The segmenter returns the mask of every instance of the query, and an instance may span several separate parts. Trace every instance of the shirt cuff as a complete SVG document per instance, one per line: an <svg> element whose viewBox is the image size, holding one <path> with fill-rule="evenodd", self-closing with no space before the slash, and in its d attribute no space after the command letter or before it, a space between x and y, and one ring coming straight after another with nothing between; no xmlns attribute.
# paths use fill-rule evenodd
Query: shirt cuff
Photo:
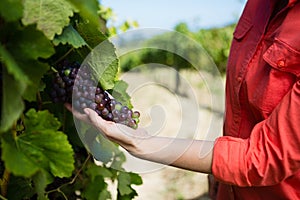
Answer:
<svg viewBox="0 0 300 200"><path fill-rule="evenodd" d="M238 185L248 185L250 184L247 180L245 176L244 176L246 168L245 167L245 154L247 141L243 139L227 136L217 138L214 146L213 155L212 168L212 172L216 179L227 184Z"/></svg>

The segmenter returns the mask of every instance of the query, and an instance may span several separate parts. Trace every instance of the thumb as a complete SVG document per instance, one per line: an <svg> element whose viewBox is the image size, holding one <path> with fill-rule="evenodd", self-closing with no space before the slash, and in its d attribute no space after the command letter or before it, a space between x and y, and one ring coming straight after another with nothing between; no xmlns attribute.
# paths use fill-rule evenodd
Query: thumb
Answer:
<svg viewBox="0 0 300 200"><path fill-rule="evenodd" d="M92 124L98 128L102 129L103 127L104 125L105 127L105 120L101 117L93 110L89 108L85 108L84 111L86 115L87 115L89 119L92 123Z"/></svg>

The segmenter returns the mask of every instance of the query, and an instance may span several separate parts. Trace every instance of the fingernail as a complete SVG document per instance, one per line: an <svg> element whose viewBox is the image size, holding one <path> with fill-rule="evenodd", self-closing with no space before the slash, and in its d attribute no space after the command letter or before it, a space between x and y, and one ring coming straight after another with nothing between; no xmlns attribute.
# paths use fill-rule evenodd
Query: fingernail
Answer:
<svg viewBox="0 0 300 200"><path fill-rule="evenodd" d="M89 115L89 113L88 109L84 109L85 114Z"/></svg>

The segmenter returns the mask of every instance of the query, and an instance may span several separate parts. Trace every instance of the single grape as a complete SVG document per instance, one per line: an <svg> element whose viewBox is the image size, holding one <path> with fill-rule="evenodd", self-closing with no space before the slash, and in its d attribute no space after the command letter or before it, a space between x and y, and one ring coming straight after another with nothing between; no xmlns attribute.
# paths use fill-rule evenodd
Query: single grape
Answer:
<svg viewBox="0 0 300 200"><path fill-rule="evenodd" d="M127 112L127 117L128 119L132 118L132 112L133 114L132 110L129 109Z"/></svg>
<svg viewBox="0 0 300 200"><path fill-rule="evenodd" d="M127 113L129 109L127 106L122 106L121 109L122 114L123 113Z"/></svg>
<svg viewBox="0 0 300 200"><path fill-rule="evenodd" d="M113 113L108 113L108 115L106 117L107 120L112 121L113 121L113 117L114 118L112 114Z"/></svg>
<svg viewBox="0 0 300 200"><path fill-rule="evenodd" d="M69 77L65 76L61 79L65 82L65 83L69 81L70 80Z"/></svg>
<svg viewBox="0 0 300 200"><path fill-rule="evenodd" d="M84 91L82 95L84 98L88 98L89 97L89 93L86 91Z"/></svg>
<svg viewBox="0 0 300 200"><path fill-rule="evenodd" d="M95 95L95 101L96 103L100 103L102 100L102 98L100 94L96 94L98 95Z"/></svg>
<svg viewBox="0 0 300 200"><path fill-rule="evenodd" d="M132 118L139 118L140 117L140 113L138 111L134 111L132 114Z"/></svg>
<svg viewBox="0 0 300 200"><path fill-rule="evenodd" d="M57 95L60 96L60 97L65 95L66 93L65 89L61 88L57 90Z"/></svg>
<svg viewBox="0 0 300 200"><path fill-rule="evenodd" d="M120 121L125 121L127 117L128 116L124 113L121 113L119 116Z"/></svg>
<svg viewBox="0 0 300 200"><path fill-rule="evenodd" d="M115 104L115 109L120 111L122 107L122 104L118 102Z"/></svg>
<svg viewBox="0 0 300 200"><path fill-rule="evenodd" d="M101 88L99 87L97 87L96 90L96 94L99 94L103 92Z"/></svg>
<svg viewBox="0 0 300 200"><path fill-rule="evenodd" d="M100 111L104 109L105 107L103 103L99 103L97 106L98 110L100 110Z"/></svg>
<svg viewBox="0 0 300 200"><path fill-rule="evenodd" d="M134 129L138 128L137 127L137 124L135 120L132 119L128 121L128 126Z"/></svg>
<svg viewBox="0 0 300 200"><path fill-rule="evenodd" d="M80 108L83 109L79 111L81 111L86 108L87 108L87 105L84 101L82 104L81 102Z"/></svg>
<svg viewBox="0 0 300 200"><path fill-rule="evenodd" d="M74 103L75 108L78 108L76 109L80 108L80 104L81 105L79 100L76 100Z"/></svg>
<svg viewBox="0 0 300 200"><path fill-rule="evenodd" d="M96 109L97 105L96 103L92 102L89 104L89 108L93 109L94 111Z"/></svg>
<svg viewBox="0 0 300 200"><path fill-rule="evenodd" d="M64 75L66 76L70 76L68 75L72 72L71 71L70 69L66 69L65 71L64 69Z"/></svg>
<svg viewBox="0 0 300 200"><path fill-rule="evenodd" d="M140 121L139 118L135 118L133 119L136 123L137 125Z"/></svg>
<svg viewBox="0 0 300 200"><path fill-rule="evenodd" d="M57 94L56 90L52 90L50 93L51 98L56 98L57 96Z"/></svg>
<svg viewBox="0 0 300 200"><path fill-rule="evenodd" d="M116 109L112 111L112 113L114 117L118 117L120 113L119 110Z"/></svg>
<svg viewBox="0 0 300 200"><path fill-rule="evenodd" d="M104 108L101 113L102 113L103 116L107 116L109 113L108 109L106 108Z"/></svg>
<svg viewBox="0 0 300 200"><path fill-rule="evenodd" d="M79 102L81 102L81 103L85 102L85 98L82 96L79 97Z"/></svg>
<svg viewBox="0 0 300 200"><path fill-rule="evenodd" d="M107 105L109 111L110 111L114 110L115 106L115 101L112 101L112 100L108 103L108 107Z"/></svg>

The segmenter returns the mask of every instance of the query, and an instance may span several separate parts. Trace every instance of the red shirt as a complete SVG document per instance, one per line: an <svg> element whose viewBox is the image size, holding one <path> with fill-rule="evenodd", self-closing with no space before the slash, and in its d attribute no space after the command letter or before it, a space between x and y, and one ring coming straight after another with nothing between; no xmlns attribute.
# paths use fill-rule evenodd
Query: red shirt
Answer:
<svg viewBox="0 0 300 200"><path fill-rule="evenodd" d="M291 0L278 11L277 6L278 0L248 0L247 4L234 32L234 37L228 63L226 89L226 110L224 128L224 136L217 139L215 143L212 170L213 174L220 183L218 193L218 199L273 199L300 199L300 3L296 0Z"/></svg>

